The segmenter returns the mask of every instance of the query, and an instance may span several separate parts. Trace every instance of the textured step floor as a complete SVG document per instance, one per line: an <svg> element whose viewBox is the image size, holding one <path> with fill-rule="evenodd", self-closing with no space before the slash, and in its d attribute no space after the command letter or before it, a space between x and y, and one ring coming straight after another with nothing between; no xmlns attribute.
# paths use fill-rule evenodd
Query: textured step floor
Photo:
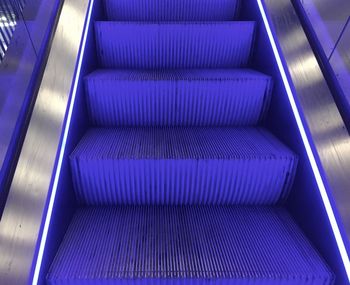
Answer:
<svg viewBox="0 0 350 285"><path fill-rule="evenodd" d="M273 136L264 130L251 128L119 128L117 129L93 129L88 132L71 155L71 166L77 196L80 202L91 205L122 204L173 204L177 205L202 204L273 204L285 199L289 192L292 183L297 162L296 156Z"/></svg>
<svg viewBox="0 0 350 285"><path fill-rule="evenodd" d="M173 70L151 71L129 70L97 70L85 78L86 95L89 112L92 123L96 126L214 126L240 126L257 124L265 114L270 102L272 82L270 77L252 70L240 69L226 69L202 70L195 69L191 70Z"/></svg>
<svg viewBox="0 0 350 285"><path fill-rule="evenodd" d="M218 21L233 20L237 14L238 2L237 0L158 0L104 0L106 15L109 20L118 21Z"/></svg>
<svg viewBox="0 0 350 285"><path fill-rule="evenodd" d="M135 23L96 21L95 28L98 58L101 66L105 68L159 69L214 68L230 68L246 66L251 52L255 23L253 22L213 22L161 23L147 23L143 22Z"/></svg>
<svg viewBox="0 0 350 285"><path fill-rule="evenodd" d="M131 206L133 207L93 208L86 208L78 210L69 228L48 274L48 284L55 285L74 284L78 285L93 284L256 284L301 285L308 284L327 285L333 283L333 276L331 272L288 214L282 209L250 207L250 208L228 206L214 207L144 207Z"/></svg>

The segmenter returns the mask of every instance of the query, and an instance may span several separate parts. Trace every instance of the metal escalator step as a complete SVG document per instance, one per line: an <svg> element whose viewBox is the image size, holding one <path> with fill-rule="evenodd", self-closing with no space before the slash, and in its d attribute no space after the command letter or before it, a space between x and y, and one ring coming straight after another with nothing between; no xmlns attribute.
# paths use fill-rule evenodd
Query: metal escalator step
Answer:
<svg viewBox="0 0 350 285"><path fill-rule="evenodd" d="M95 24L95 29L98 59L101 66L107 68L158 69L215 68L228 68L241 67L247 65L252 46L255 22L212 22L208 23L204 22L174 23L147 23L103 22L97 21Z"/></svg>
<svg viewBox="0 0 350 285"><path fill-rule="evenodd" d="M251 70L239 69L227 70L223 69L217 70L165 70L161 71L119 70L97 70L85 78L87 104L92 123L96 126L210 126L241 126L258 124L265 114L270 102L272 82L270 77Z"/></svg>
<svg viewBox="0 0 350 285"><path fill-rule="evenodd" d="M293 180L297 161L297 157L274 137L264 130L253 128L170 128L139 128L93 129L88 132L71 155L71 166L77 196L81 203L92 205L133 204L171 204L175 205L206 204L274 204L284 200L288 194Z"/></svg>
<svg viewBox="0 0 350 285"><path fill-rule="evenodd" d="M105 285L116 284L259 284L276 285L333 284L334 277L330 270L286 211L278 208L221 206L167 207L129 206L131 207L105 207L85 208L78 210L73 219L48 274L47 280L49 285L59 285L74 284L78 285L97 284Z"/></svg>
<svg viewBox="0 0 350 285"><path fill-rule="evenodd" d="M238 4L238 0L155 0L150 1L144 0L106 0L104 1L107 18L114 21L221 21L234 20L237 13Z"/></svg>

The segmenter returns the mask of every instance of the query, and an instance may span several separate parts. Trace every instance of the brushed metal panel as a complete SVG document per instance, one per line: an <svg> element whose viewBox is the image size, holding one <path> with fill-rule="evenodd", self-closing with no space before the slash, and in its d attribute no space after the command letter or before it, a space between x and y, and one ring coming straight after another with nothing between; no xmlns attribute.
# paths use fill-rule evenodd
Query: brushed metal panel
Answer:
<svg viewBox="0 0 350 285"><path fill-rule="evenodd" d="M290 75L296 90L296 95L304 114L307 125L310 131L328 183L330 186L337 208L345 229L348 239L350 235L350 138L324 77L320 69L317 61L290 0L265 0L267 10L270 16L276 35L285 58Z"/></svg>
<svg viewBox="0 0 350 285"><path fill-rule="evenodd" d="M330 66L331 66L347 101L350 107L350 22L346 22L350 20L350 0L334 0L330 1L318 0L303 0L301 3L308 17L327 58L328 58ZM339 36L340 38L336 47Z"/></svg>
<svg viewBox="0 0 350 285"><path fill-rule="evenodd" d="M57 151L59 144L73 78L79 51L80 41L82 37L89 0L83 0L79 1L65 0L53 41L51 50L37 99L11 187L0 225L0 284L26 284L32 273L32 263L35 253L40 229Z"/></svg>

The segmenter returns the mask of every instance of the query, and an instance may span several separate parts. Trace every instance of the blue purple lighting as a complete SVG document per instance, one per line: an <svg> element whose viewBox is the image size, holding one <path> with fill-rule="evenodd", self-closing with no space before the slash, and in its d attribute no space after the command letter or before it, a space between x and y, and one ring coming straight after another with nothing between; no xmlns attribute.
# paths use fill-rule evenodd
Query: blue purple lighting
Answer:
<svg viewBox="0 0 350 285"><path fill-rule="evenodd" d="M350 282L350 262L349 257L346 250L344 242L340 232L339 227L334 214L327 192L323 181L314 155L312 150L302 121L300 115L299 111L294 98L292 90L290 85L280 56L278 51L277 46L275 41L261 0L257 0L260 12L273 50L275 57L288 97L296 121L312 168L324 206L328 216L338 247L341 257L349 280Z"/></svg>
<svg viewBox="0 0 350 285"><path fill-rule="evenodd" d="M332 271L304 235L287 210L280 207L290 194L299 157L267 130L259 127L269 108L272 95L272 77L246 68L251 60L254 43L255 22L251 21L207 22L211 15L203 8L199 14L205 17L205 22L147 22L163 16L174 17L166 5L164 15L157 8L128 10L112 6L114 1L105 0L113 7L108 10L109 21L97 21L92 25L91 20L94 1L90 0L75 75L50 195L32 283L38 282L50 226L56 220L53 211L62 168L70 160L69 186L73 186L78 204L88 206L75 209L75 214L49 271L48 284L66 284L72 281L83 285L95 280L103 284L110 284L120 279L147 285L155 280L164 285L172 278L171 282L199 282L204 279L225 284L241 282L288 284L296 280L302 285L311 281L331 285L334 277ZM331 205L274 39L261 0L257 0L258 5L294 116L287 114L297 125L346 269L349 261ZM67 154L66 145L71 148L71 121L75 123L75 103L80 100L80 87L84 81L89 120L92 124L72 153ZM95 29L96 49L91 50L97 58L98 70L86 76L84 54L89 26ZM179 12L184 17L191 17L186 6L191 2L185 1ZM220 10L218 21L228 11L219 5ZM134 21L144 21L137 23L119 21L123 16ZM76 139L85 131L85 124ZM259 14L254 0L255 15ZM121 6L131 4L121 0ZM91 56L88 39L87 53ZM238 3L232 1L235 11Z"/></svg>

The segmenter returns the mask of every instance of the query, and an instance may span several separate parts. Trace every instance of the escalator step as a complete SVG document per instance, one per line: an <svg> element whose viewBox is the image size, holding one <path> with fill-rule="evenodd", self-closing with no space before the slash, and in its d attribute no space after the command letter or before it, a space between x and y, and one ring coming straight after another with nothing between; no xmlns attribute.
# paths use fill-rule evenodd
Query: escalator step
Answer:
<svg viewBox="0 0 350 285"><path fill-rule="evenodd" d="M105 9L108 20L119 21L221 21L234 20L237 12L238 0L173 0L154 0L150 1L146 0L105 0Z"/></svg>
<svg viewBox="0 0 350 285"><path fill-rule="evenodd" d="M101 22L97 21L95 25L98 58L101 66L108 68L164 69L163 68L181 69L192 68L228 68L241 67L247 65L251 50L255 23L253 22L213 22L207 23L203 22L177 23L149 23Z"/></svg>
<svg viewBox="0 0 350 285"><path fill-rule="evenodd" d="M87 102L91 120L95 126L211 126L217 125L224 126L233 125L238 126L258 124L269 106L272 85L270 77L251 70L199 70L195 70L157 71L118 70L99 70L86 77L86 88Z"/></svg>
<svg viewBox="0 0 350 285"><path fill-rule="evenodd" d="M77 211L67 232L48 274L48 285L121 284L262 284L274 285L333 284L334 276L316 251L307 240L287 212L280 208L220 206L157 207L139 206L122 207L102 207L83 208Z"/></svg>
<svg viewBox="0 0 350 285"><path fill-rule="evenodd" d="M90 205L135 204L171 204L175 205L204 204L273 204L284 200L288 194L294 177L297 159L294 154L269 133L261 129L251 128L170 128L131 128L109 129L92 129L84 137L71 155L71 164L77 197L83 203Z"/></svg>

